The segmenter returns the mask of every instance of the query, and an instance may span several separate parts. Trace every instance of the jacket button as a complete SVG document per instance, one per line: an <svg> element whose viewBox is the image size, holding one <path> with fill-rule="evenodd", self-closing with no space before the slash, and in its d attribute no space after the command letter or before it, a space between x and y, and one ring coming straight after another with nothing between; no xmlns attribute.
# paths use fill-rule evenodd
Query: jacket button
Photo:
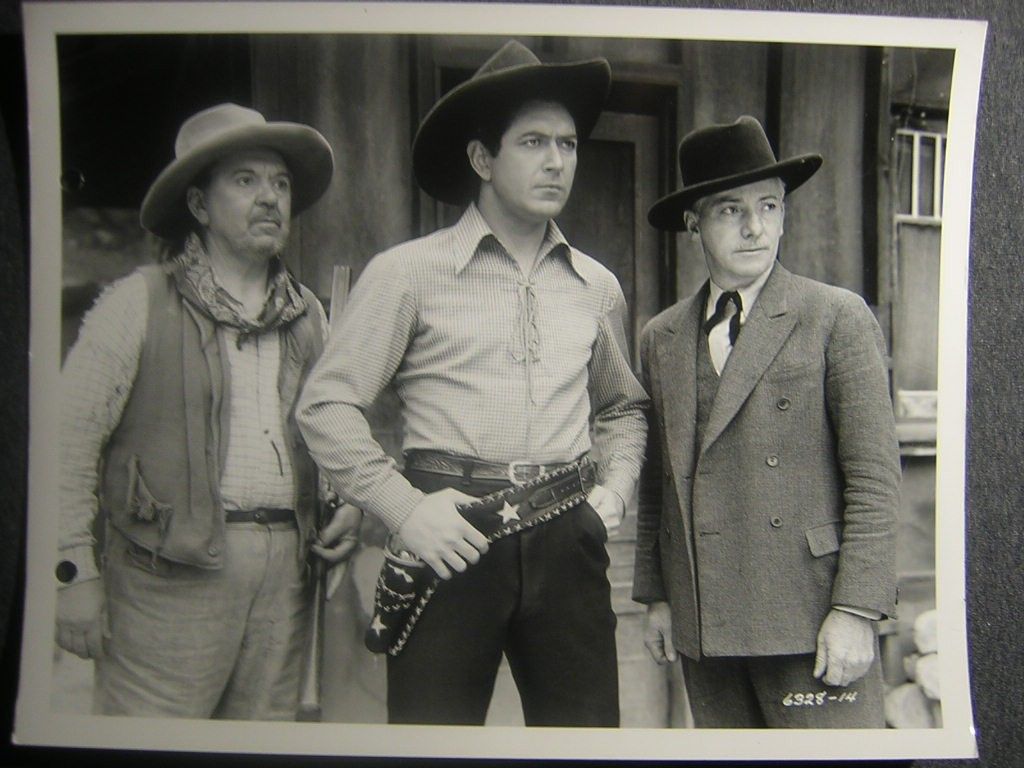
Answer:
<svg viewBox="0 0 1024 768"><path fill-rule="evenodd" d="M768 466L773 468L779 466L779 457L773 454L766 457L766 463Z"/></svg>
<svg viewBox="0 0 1024 768"><path fill-rule="evenodd" d="M783 521L781 517L775 516L777 517L772 517L770 521L770 525L775 528L781 528L783 524Z"/></svg>
<svg viewBox="0 0 1024 768"><path fill-rule="evenodd" d="M219 547L213 545L208 548L208 553L211 557L215 557L219 555L220 551Z"/></svg>
<svg viewBox="0 0 1024 768"><path fill-rule="evenodd" d="M262 523L266 522L266 516L263 510L256 510L253 514L253 520L258 523Z"/></svg>
<svg viewBox="0 0 1024 768"><path fill-rule="evenodd" d="M780 410L785 411L789 409L791 405L790 399L786 397L782 397L778 399L776 406Z"/></svg>

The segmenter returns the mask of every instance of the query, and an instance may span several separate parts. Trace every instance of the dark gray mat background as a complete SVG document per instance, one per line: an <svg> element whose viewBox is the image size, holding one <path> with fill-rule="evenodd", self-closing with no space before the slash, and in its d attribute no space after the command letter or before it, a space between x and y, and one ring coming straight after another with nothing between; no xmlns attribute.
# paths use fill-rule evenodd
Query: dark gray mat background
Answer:
<svg viewBox="0 0 1024 768"><path fill-rule="evenodd" d="M1024 264L1024 5L1017 0L827 0L726 2L680 0L648 5L926 16L989 20L978 127L971 243L968 416L967 551L970 670L980 761L921 761L897 765L1020 768L1024 765L1024 475L1022 349ZM13 747L9 739L17 680L23 576L26 485L28 281L27 275L26 136L20 9L16 1L0 0L0 349L0 587L0 731L0 766L54 764L81 766L133 765L144 761L152 766L205 765L328 765L328 760L248 757L115 754L82 750L49 750ZM386 765L393 761L359 760L360 765Z"/></svg>

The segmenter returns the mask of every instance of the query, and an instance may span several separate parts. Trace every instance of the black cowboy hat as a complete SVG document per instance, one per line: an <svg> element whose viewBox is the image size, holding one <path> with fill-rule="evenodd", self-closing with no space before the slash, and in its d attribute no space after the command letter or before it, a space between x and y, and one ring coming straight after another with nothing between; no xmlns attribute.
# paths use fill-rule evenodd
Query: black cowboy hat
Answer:
<svg viewBox="0 0 1024 768"><path fill-rule="evenodd" d="M776 177L782 180L788 194L810 178L820 167L823 161L819 154L804 154L781 162L777 160L760 123L754 117L742 116L733 123L714 125L693 131L682 139L678 152L683 188L657 201L648 212L648 222L656 228L669 231L685 230L683 214L701 197L764 179Z"/></svg>
<svg viewBox="0 0 1024 768"><path fill-rule="evenodd" d="M413 167L416 179L423 190L438 200L457 205L468 203L476 195L478 179L468 162L466 148L481 117L490 114L508 104L532 99L553 101L563 104L574 120L578 138L583 141L591 132L601 112L610 87L611 73L609 63L604 59L558 64L544 64L525 46L514 40L507 43L484 63L471 78L452 89L439 100L421 122L413 143Z"/></svg>
<svg viewBox="0 0 1024 768"><path fill-rule="evenodd" d="M140 220L143 227L157 235L168 238L180 235L189 225L191 217L186 204L186 190L207 167L230 152L242 149L267 148L277 151L283 158L293 178L292 216L296 215L319 199L330 184L334 168L333 152L328 142L318 131L307 125L287 122L268 122L258 111L226 102L203 110L188 118L179 129L175 144L175 159L161 172L148 191L140 209Z"/></svg>

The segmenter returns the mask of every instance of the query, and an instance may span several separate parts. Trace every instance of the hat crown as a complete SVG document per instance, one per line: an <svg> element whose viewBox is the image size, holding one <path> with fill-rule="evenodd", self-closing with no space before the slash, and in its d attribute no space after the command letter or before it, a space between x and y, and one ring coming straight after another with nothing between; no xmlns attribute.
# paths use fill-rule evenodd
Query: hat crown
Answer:
<svg viewBox="0 0 1024 768"><path fill-rule="evenodd" d="M528 66L534 66L542 64L539 58L523 44L515 40L510 40L482 64L473 77L474 79L517 67Z"/></svg>
<svg viewBox="0 0 1024 768"><path fill-rule="evenodd" d="M202 110L186 120L179 130L175 143L175 157L180 158L229 131L243 127L254 126L266 126L266 120L263 115L256 111L233 103L225 103Z"/></svg>
<svg viewBox="0 0 1024 768"><path fill-rule="evenodd" d="M695 131L684 138L679 147L679 164L684 186L689 187L711 181L740 175L777 164L777 160L761 124L754 117L742 116L733 123L716 125Z"/></svg>

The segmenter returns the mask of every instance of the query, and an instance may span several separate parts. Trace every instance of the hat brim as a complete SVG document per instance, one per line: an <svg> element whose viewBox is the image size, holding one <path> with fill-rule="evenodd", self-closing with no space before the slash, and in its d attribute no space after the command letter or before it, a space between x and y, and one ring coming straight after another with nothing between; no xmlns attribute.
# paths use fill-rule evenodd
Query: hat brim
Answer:
<svg viewBox="0 0 1024 768"><path fill-rule="evenodd" d="M788 195L814 175L823 163L822 156L813 153L802 155L780 162L725 177L710 180L681 189L658 200L648 211L648 222L657 229L669 231L681 231L685 229L683 213L692 209L694 203L702 197L718 192L769 178L778 177L783 181Z"/></svg>
<svg viewBox="0 0 1024 768"><path fill-rule="evenodd" d="M574 120L578 140L585 140L590 134L602 111L611 83L610 65L603 58L564 64L532 64L509 68L468 80L455 87L438 101L421 123L413 142L413 168L416 179L422 189L437 200L455 205L464 205L475 197L478 187L478 178L468 163L466 148L482 115L502 109L502 105L530 100L554 101L563 104Z"/></svg>
<svg viewBox="0 0 1024 768"><path fill-rule="evenodd" d="M183 234L193 222L186 203L186 191L200 173L229 152L248 149L269 149L278 152L284 160L292 177L292 216L296 215L318 200L330 184L334 168L333 152L325 138L310 126L294 123L277 122L261 125L246 125L218 134L216 138L195 148L185 156L176 159L165 168L150 187L140 209L140 221L143 227L161 237L174 238Z"/></svg>

